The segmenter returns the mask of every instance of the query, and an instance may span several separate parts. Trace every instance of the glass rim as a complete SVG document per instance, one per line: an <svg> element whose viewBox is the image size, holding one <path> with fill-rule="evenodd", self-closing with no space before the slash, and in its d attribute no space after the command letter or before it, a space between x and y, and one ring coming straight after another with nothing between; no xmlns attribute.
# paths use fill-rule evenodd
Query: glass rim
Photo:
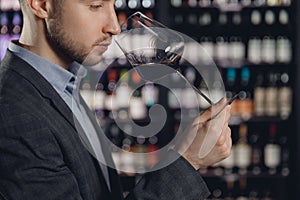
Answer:
<svg viewBox="0 0 300 200"><path fill-rule="evenodd" d="M153 27L169 28L167 26L163 24L156 20L149 17L140 11L137 11L126 18L126 22L125 22L121 24L120 25L122 33L123 31L127 31L131 29L136 29L131 27L132 28L128 29L128 22L131 18L132 21L134 17L139 17L137 18L145 20L149 22L153 25L154 25Z"/></svg>

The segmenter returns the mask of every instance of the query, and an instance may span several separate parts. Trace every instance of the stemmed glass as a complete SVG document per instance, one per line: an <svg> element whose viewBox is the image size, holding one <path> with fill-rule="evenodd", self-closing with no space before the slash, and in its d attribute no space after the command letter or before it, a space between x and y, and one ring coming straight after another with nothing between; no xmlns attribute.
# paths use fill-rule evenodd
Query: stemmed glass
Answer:
<svg viewBox="0 0 300 200"><path fill-rule="evenodd" d="M140 75L145 81L152 81L160 79L167 75L176 72L184 81L188 83L187 79L180 71L179 63L184 54L185 41L183 36L177 32L146 16L140 12L136 12L128 18L127 22L121 25L122 32L114 38L116 43L125 55L127 59L132 66ZM199 150L199 156L201 157L209 152L216 143L219 136L208 134L204 147ZM233 102L240 94L236 94L224 104L224 106L216 111L207 120L213 120L225 107ZM206 100L212 107L215 103L200 90L192 84L190 84L194 91ZM219 134L221 134L220 130Z"/></svg>
<svg viewBox="0 0 300 200"><path fill-rule="evenodd" d="M177 32L168 28L157 21L148 17L140 12L137 12L129 16L126 23L121 24L122 33L114 38L116 43L125 55L130 64L136 69L143 79L153 81L161 78L175 71L183 80L187 81L186 77L180 72L179 63L184 50L184 38ZM192 84L191 87L207 101L211 106L214 103L201 91ZM168 66L170 68L162 67L164 66Z"/></svg>

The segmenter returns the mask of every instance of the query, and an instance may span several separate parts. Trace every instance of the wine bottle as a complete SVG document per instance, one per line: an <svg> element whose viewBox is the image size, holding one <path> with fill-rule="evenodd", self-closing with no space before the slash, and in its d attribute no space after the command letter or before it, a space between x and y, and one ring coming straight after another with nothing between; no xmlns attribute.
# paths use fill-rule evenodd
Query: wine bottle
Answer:
<svg viewBox="0 0 300 200"><path fill-rule="evenodd" d="M128 111L130 99L132 93L132 89L129 85L128 83L129 81L129 74L128 70L124 69L122 71L121 69L119 83L116 87L116 91L115 93L116 97L116 101L118 109L117 114L118 114L118 118L124 120L129 118L129 115Z"/></svg>
<svg viewBox="0 0 300 200"><path fill-rule="evenodd" d="M290 6L292 2L292 0L281 0L283 6Z"/></svg>
<svg viewBox="0 0 300 200"><path fill-rule="evenodd" d="M130 151L132 146L134 142L134 141L133 137L129 135L132 131L132 128L130 124L128 124L124 126L123 129L124 132L128 134L124 134L124 139L122 141L122 150L129 151Z"/></svg>
<svg viewBox="0 0 300 200"><path fill-rule="evenodd" d="M99 82L96 87L96 89L94 93L94 98L93 100L94 104L94 108L96 116L97 120L98 118L98 123L101 123L101 119L102 121L105 117L105 108L104 104L106 97L106 92L104 90L104 85L100 82Z"/></svg>
<svg viewBox="0 0 300 200"><path fill-rule="evenodd" d="M279 142L281 149L281 163L280 165L281 175L286 176L288 176L290 173L289 163L290 155L290 147L288 141L288 137L286 135L282 135L279 140Z"/></svg>
<svg viewBox="0 0 300 200"><path fill-rule="evenodd" d="M22 18L19 12L14 12L12 22L13 25L11 37L10 39L12 40L16 40L19 39L21 30L22 22Z"/></svg>
<svg viewBox="0 0 300 200"><path fill-rule="evenodd" d="M212 2L212 0L199 0L199 6L202 7L207 7L211 6Z"/></svg>
<svg viewBox="0 0 300 200"><path fill-rule="evenodd" d="M273 25L275 22L275 13L271 10L267 10L265 13L265 23L268 25Z"/></svg>
<svg viewBox="0 0 300 200"><path fill-rule="evenodd" d="M251 15L250 19L252 24L256 26L260 24L261 24L262 19L261 12L257 10L253 10L251 13Z"/></svg>
<svg viewBox="0 0 300 200"><path fill-rule="evenodd" d="M225 196L224 200L233 200L235 199L234 188L235 178L231 175L230 175L226 177L226 188L225 193L224 197Z"/></svg>
<svg viewBox="0 0 300 200"><path fill-rule="evenodd" d="M276 138L277 128L275 123L271 123L269 127L269 136L268 141L265 146L264 149L264 161L265 165L268 169L268 172L271 174L275 174L277 171L277 167L279 166L280 162L280 154L281 150L280 146L277 142Z"/></svg>
<svg viewBox="0 0 300 200"><path fill-rule="evenodd" d="M115 94L114 93L116 86L116 82L118 74L117 70L115 69L110 69L108 72L108 79L107 90L107 94L104 103L105 109L106 109L108 113L108 117L112 119L113 119L117 116L114 116L112 111L116 109L117 109L116 100Z"/></svg>
<svg viewBox="0 0 300 200"><path fill-rule="evenodd" d="M220 162L220 167L221 165L224 169L224 171L225 175L229 175L233 173L233 169L235 164L235 156L234 158L235 152L235 145L233 145L231 149L231 152L229 156L225 159Z"/></svg>
<svg viewBox="0 0 300 200"><path fill-rule="evenodd" d="M268 77L268 85L265 90L265 112L266 116L268 116L272 117L277 116L278 112L278 88L277 86L278 76L277 74L273 72L269 72Z"/></svg>
<svg viewBox="0 0 300 200"><path fill-rule="evenodd" d="M208 91L208 88L206 83L204 79L202 79L199 86L199 90L207 96L211 95L210 94ZM211 106L201 95L198 96L199 102L199 107L202 109L206 109ZM208 77L209 72L208 74L205 70L205 72L203 72L202 77Z"/></svg>
<svg viewBox="0 0 300 200"><path fill-rule="evenodd" d="M184 0L171 0L171 5L174 7L181 7L183 2L182 1Z"/></svg>
<svg viewBox="0 0 300 200"><path fill-rule="evenodd" d="M12 4L11 6L12 0L2 0L0 4L0 10L3 11L7 11L12 9Z"/></svg>
<svg viewBox="0 0 300 200"><path fill-rule="evenodd" d="M228 3L228 0L215 0L212 2L218 5L223 5Z"/></svg>
<svg viewBox="0 0 300 200"><path fill-rule="evenodd" d="M110 123L110 126L108 130L109 131L108 134L109 134L108 136L113 144L114 144L119 147L123 146L122 145L122 135L119 128L116 124L112 123L111 125Z"/></svg>
<svg viewBox="0 0 300 200"><path fill-rule="evenodd" d="M251 93L252 88L250 84L250 71L248 67L243 67L241 71L241 88L239 94L239 99L236 100L237 105L239 110L240 117L246 120L250 118L252 116L253 112L253 106L252 91Z"/></svg>
<svg viewBox="0 0 300 200"><path fill-rule="evenodd" d="M228 42L226 38L222 36L218 36L216 39L215 52L214 50L215 56L214 54L215 59L219 62L219 64L223 66L224 65L226 66L228 58L229 53Z"/></svg>
<svg viewBox="0 0 300 200"><path fill-rule="evenodd" d="M243 42L242 43L242 38L237 36L233 36L231 37L230 38L230 45L229 45L231 50L229 54L229 58L231 59L233 63L237 65L241 63L245 58L245 46Z"/></svg>
<svg viewBox="0 0 300 200"><path fill-rule="evenodd" d="M9 21L7 12L3 12L0 16L0 60L2 60L3 59L10 40L10 37L8 27Z"/></svg>
<svg viewBox="0 0 300 200"><path fill-rule="evenodd" d="M91 89L91 75L88 71L85 76L85 77L82 78L81 83L80 89L80 93L82 97L85 101L90 110L94 110L95 108L94 109L93 96L94 98L93 91Z"/></svg>
<svg viewBox="0 0 300 200"><path fill-rule="evenodd" d="M195 83L196 77L196 73L194 68L190 67L188 67L185 72L185 76L188 81L188 82L182 91L182 94L184 98L182 98L182 104L183 108L190 109L188 110L196 109L199 107L198 102L198 97L197 99L198 93L197 95L191 85L194 85Z"/></svg>
<svg viewBox="0 0 300 200"><path fill-rule="evenodd" d="M278 19L280 24L284 25L288 25L289 23L289 14L286 10L282 9L283 10L280 10Z"/></svg>
<svg viewBox="0 0 300 200"><path fill-rule="evenodd" d="M146 155L147 151L147 148L145 144L145 140L144 136L138 136L136 140L136 144L133 147L133 152L138 154L138 158L137 156L135 160L135 165L138 173L144 173L147 167L147 159Z"/></svg>
<svg viewBox="0 0 300 200"><path fill-rule="evenodd" d="M259 191L255 188L253 188L249 191L248 200L260 200L259 195Z"/></svg>
<svg viewBox="0 0 300 200"><path fill-rule="evenodd" d="M252 0L240 0L241 5L245 7L250 6L252 2L250 1Z"/></svg>
<svg viewBox="0 0 300 200"><path fill-rule="evenodd" d="M242 17L240 12L235 12L237 13L234 13L232 17L232 21L234 25L240 25L242 22Z"/></svg>
<svg viewBox="0 0 300 200"><path fill-rule="evenodd" d="M190 13L189 15L188 13L187 20L188 24L192 25L196 25L198 21L198 18L196 14L192 13Z"/></svg>
<svg viewBox="0 0 300 200"><path fill-rule="evenodd" d="M159 161L158 155L159 157L157 150L159 150L158 145L158 138L157 136L153 136L148 139L149 143L147 146L147 164L148 168L150 168L154 166Z"/></svg>
<svg viewBox="0 0 300 200"><path fill-rule="evenodd" d="M247 195L248 197L247 192L247 177L245 176L241 176L239 180L239 194L237 198L235 199L238 200L248 200Z"/></svg>
<svg viewBox="0 0 300 200"><path fill-rule="evenodd" d="M141 1L139 0L128 0L127 6L129 7L127 8L134 9L139 9L141 6Z"/></svg>
<svg viewBox="0 0 300 200"><path fill-rule="evenodd" d="M254 5L257 6L262 6L266 5L266 1L268 0L254 0Z"/></svg>
<svg viewBox="0 0 300 200"><path fill-rule="evenodd" d="M276 44L275 39L271 36L265 36L262 41L261 51L262 61L268 64L273 64L276 60Z"/></svg>
<svg viewBox="0 0 300 200"><path fill-rule="evenodd" d="M278 36L276 42L276 57L278 62L283 63L287 63L287 64L291 62L292 58L292 46L291 42L287 37L283 36Z"/></svg>
<svg viewBox="0 0 300 200"><path fill-rule="evenodd" d="M267 5L270 6L276 6L278 4L277 0L267 0Z"/></svg>
<svg viewBox="0 0 300 200"><path fill-rule="evenodd" d="M211 62L215 52L213 40L211 37L207 36L204 36L200 38L200 43L201 47L205 50L205 54L200 58L205 62L209 63Z"/></svg>
<svg viewBox="0 0 300 200"><path fill-rule="evenodd" d="M249 62L255 64L260 64L262 61L262 56L261 58L262 51L261 47L262 49L261 39L257 37L251 37L249 41L248 42L248 53L247 57Z"/></svg>
<svg viewBox="0 0 300 200"><path fill-rule="evenodd" d="M289 80L290 82L288 73L282 73L280 77L281 82L280 87L278 91L278 102L279 112L282 119L287 119L291 113L292 109L292 90L289 82Z"/></svg>
<svg viewBox="0 0 300 200"><path fill-rule="evenodd" d="M197 0L188 0L188 6L191 7L196 7L198 4Z"/></svg>
<svg viewBox="0 0 300 200"><path fill-rule="evenodd" d="M253 133L252 135L251 133L250 139L249 141L252 148L251 157L251 165L250 169L253 174L256 175L260 174L262 170L262 161L263 163L262 156L262 152L260 136L258 133Z"/></svg>
<svg viewBox="0 0 300 200"><path fill-rule="evenodd" d="M147 109L145 104L141 97L140 91L139 90L135 90L133 94L133 96L130 101L129 112L131 118L135 120L145 119L147 113Z"/></svg>
<svg viewBox="0 0 300 200"><path fill-rule="evenodd" d="M223 193L221 189L219 188L215 188L212 192L212 200L222 200L223 198L222 197Z"/></svg>
<svg viewBox="0 0 300 200"><path fill-rule="evenodd" d="M254 89L254 114L257 116L264 116L265 110L265 96L264 79L264 75L261 73L259 73L256 77L256 79Z"/></svg>
<svg viewBox="0 0 300 200"><path fill-rule="evenodd" d="M116 9L125 9L127 7L126 2L126 0L116 0L115 5Z"/></svg>
<svg viewBox="0 0 300 200"><path fill-rule="evenodd" d="M158 102L158 99L159 91L157 87L157 86L153 85L155 84L151 82L148 82L142 87L141 92L142 98L145 104L149 107L153 106L154 104Z"/></svg>
<svg viewBox="0 0 300 200"><path fill-rule="evenodd" d="M235 95L238 90L237 88L237 84L236 79L237 79L236 74L236 69L234 67L230 67L227 69L226 78L226 86L225 84L226 90L226 98L230 99ZM231 114L234 115L238 115L239 111L238 106L236 105L238 105L236 101L233 101L231 105Z"/></svg>
<svg viewBox="0 0 300 200"><path fill-rule="evenodd" d="M226 25L228 22L228 17L226 13L220 13L219 16L218 21L220 25Z"/></svg>
<svg viewBox="0 0 300 200"><path fill-rule="evenodd" d="M155 7L155 0L142 0L142 6L147 9L150 9Z"/></svg>
<svg viewBox="0 0 300 200"><path fill-rule="evenodd" d="M199 24L202 26L207 26L211 25L212 21L212 17L210 13L208 12L206 12L202 14L199 16Z"/></svg>
<svg viewBox="0 0 300 200"><path fill-rule="evenodd" d="M251 147L248 143L247 136L248 128L246 124L241 124L239 128L239 138L237 143L235 146L235 164L238 168L240 174L245 174L247 173L247 169L249 166L251 162Z"/></svg>

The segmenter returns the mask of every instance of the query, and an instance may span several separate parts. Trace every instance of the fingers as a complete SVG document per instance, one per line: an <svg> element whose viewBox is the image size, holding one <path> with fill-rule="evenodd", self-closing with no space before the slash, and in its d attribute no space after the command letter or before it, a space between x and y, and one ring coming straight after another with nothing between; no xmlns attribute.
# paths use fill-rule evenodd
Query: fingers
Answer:
<svg viewBox="0 0 300 200"><path fill-rule="evenodd" d="M226 158L230 155L232 144L231 133L231 129L228 127L227 126L224 132L218 141L217 145L216 146L220 155L221 159L225 159Z"/></svg>
<svg viewBox="0 0 300 200"><path fill-rule="evenodd" d="M227 150L226 155L225 154L226 158L230 156L232 145L231 130L231 128L229 134L228 132L227 143L227 148L228 146Z"/></svg>
<svg viewBox="0 0 300 200"><path fill-rule="evenodd" d="M222 145L226 142L228 137L231 137L231 130L229 126L227 125L229 124L225 125L224 126L222 130L222 133L221 133L219 138L217 142L217 145Z"/></svg>
<svg viewBox="0 0 300 200"><path fill-rule="evenodd" d="M228 125L231 114L230 116L230 109L231 109L229 105L224 109L225 110L221 112L217 118L213 120L215 124L221 126L219 125L223 124L222 131L219 138L218 143L220 145L224 144L227 140L228 137L232 138L231 137L231 130L229 126Z"/></svg>

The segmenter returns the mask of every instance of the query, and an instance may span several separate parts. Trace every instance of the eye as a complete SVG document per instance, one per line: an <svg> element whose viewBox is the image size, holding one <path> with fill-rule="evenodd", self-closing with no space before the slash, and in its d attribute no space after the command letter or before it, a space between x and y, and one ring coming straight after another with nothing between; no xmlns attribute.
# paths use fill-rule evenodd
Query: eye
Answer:
<svg viewBox="0 0 300 200"><path fill-rule="evenodd" d="M91 10L96 10L104 6L101 4L94 4L89 6Z"/></svg>

